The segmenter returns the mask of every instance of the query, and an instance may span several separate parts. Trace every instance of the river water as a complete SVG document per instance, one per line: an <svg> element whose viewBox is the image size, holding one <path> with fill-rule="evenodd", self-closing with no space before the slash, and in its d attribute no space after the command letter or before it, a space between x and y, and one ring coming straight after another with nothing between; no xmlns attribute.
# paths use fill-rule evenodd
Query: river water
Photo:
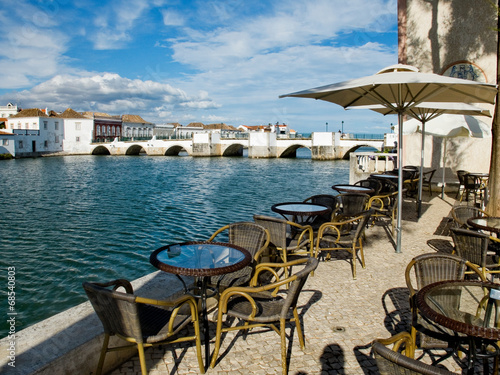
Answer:
<svg viewBox="0 0 500 375"><path fill-rule="evenodd" d="M302 156L298 149L297 159L276 159L164 157L132 156L78 156L12 160L0 162L0 281L1 310L4 317L0 326L0 338L7 335L8 302L8 267L15 267L15 306L17 331L85 301L86 297L81 285L83 281L108 281L118 278L135 279L157 270L149 262L149 256L153 250L168 243L207 239L219 227L235 221L251 221L254 214L276 215L269 210L274 203L301 200L315 194L332 194L332 184L349 183L349 161L312 161L308 155Z"/></svg>

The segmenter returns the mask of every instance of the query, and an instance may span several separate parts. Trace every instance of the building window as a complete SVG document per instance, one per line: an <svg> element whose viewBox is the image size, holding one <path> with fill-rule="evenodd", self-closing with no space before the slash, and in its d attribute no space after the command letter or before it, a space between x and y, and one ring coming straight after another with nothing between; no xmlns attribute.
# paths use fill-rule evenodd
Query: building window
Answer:
<svg viewBox="0 0 500 375"><path fill-rule="evenodd" d="M59 143L59 136L56 135L55 138L55 143Z"/></svg>
<svg viewBox="0 0 500 375"><path fill-rule="evenodd" d="M45 120L43 123L44 130L47 130L48 124L47 120L46 122Z"/></svg>
<svg viewBox="0 0 500 375"><path fill-rule="evenodd" d="M101 129L99 125L97 125L96 128L96 135L99 136L100 136L100 133Z"/></svg>
<svg viewBox="0 0 500 375"><path fill-rule="evenodd" d="M4 146L8 146L9 144L9 140L7 139L3 139L2 141L2 145Z"/></svg>
<svg viewBox="0 0 500 375"><path fill-rule="evenodd" d="M76 142L80 142L80 138L78 135L76 138Z"/></svg>
<svg viewBox="0 0 500 375"><path fill-rule="evenodd" d="M75 125L75 130L81 130L81 122L76 122Z"/></svg>
<svg viewBox="0 0 500 375"><path fill-rule="evenodd" d="M120 136L120 128L117 128L116 135L119 136Z"/></svg>
<svg viewBox="0 0 500 375"><path fill-rule="evenodd" d="M23 142L21 139L19 142L19 148L22 149L23 147Z"/></svg>
<svg viewBox="0 0 500 375"><path fill-rule="evenodd" d="M59 130L59 126L58 122L55 122L55 130Z"/></svg>
<svg viewBox="0 0 500 375"><path fill-rule="evenodd" d="M25 129L29 129L29 123L25 123Z"/></svg>
<svg viewBox="0 0 500 375"><path fill-rule="evenodd" d="M44 148L48 148L48 142L46 139L44 142Z"/></svg>

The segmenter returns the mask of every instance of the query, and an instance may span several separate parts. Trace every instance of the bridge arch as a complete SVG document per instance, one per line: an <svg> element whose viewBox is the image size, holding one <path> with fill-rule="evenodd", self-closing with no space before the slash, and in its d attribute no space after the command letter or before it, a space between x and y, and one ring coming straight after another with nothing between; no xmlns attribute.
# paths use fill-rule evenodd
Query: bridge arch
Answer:
<svg viewBox="0 0 500 375"><path fill-rule="evenodd" d="M357 145L349 149L344 155L342 159L345 160L349 160L350 158L350 153L354 152L360 148L363 147L367 147L380 151L380 150L372 145L366 144L357 144Z"/></svg>
<svg viewBox="0 0 500 375"><path fill-rule="evenodd" d="M99 145L92 150L91 155L111 155L110 151L109 150L106 146L100 145Z"/></svg>
<svg viewBox="0 0 500 375"><path fill-rule="evenodd" d="M284 150L277 156L280 158L294 158L297 156L296 153L297 149L301 148L305 148L310 150L310 148L300 144L295 144L288 147Z"/></svg>
<svg viewBox="0 0 500 375"><path fill-rule="evenodd" d="M180 156L178 155L182 152L189 154L187 150L183 147L179 145L175 145L173 146L168 148L165 153L165 156Z"/></svg>
<svg viewBox="0 0 500 375"><path fill-rule="evenodd" d="M139 155L142 153L146 154L146 151L141 145L135 144L131 146L126 150L125 155Z"/></svg>
<svg viewBox="0 0 500 375"><path fill-rule="evenodd" d="M222 154L222 156L243 156L243 153L244 147L242 144L234 143L227 147Z"/></svg>

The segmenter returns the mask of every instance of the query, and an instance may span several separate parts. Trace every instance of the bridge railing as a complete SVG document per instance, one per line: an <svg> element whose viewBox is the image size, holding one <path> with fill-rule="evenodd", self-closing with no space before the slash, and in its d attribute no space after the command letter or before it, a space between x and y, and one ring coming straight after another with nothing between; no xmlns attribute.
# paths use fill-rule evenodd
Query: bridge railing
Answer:
<svg viewBox="0 0 500 375"><path fill-rule="evenodd" d="M350 183L354 183L360 180L368 178L370 174L377 173L381 173L395 169L397 165L397 153L368 152L350 153Z"/></svg>

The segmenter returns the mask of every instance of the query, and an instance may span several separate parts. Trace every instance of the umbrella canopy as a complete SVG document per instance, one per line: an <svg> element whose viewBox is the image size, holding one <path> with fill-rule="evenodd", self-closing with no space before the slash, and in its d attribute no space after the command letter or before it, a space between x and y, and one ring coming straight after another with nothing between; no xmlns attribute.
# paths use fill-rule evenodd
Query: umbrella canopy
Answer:
<svg viewBox="0 0 500 375"><path fill-rule="evenodd" d="M422 148L424 144L424 136L427 134L435 137L446 138L462 137L485 138L491 137L491 129L489 125L481 121L470 115L464 115L460 116L454 115L443 115L428 121L421 121L414 118L403 123L403 134L422 133ZM443 162L442 189L441 196L444 197L445 179L446 147L445 141L443 153ZM483 113L483 115L490 115L489 114Z"/></svg>
<svg viewBox="0 0 500 375"><path fill-rule="evenodd" d="M279 97L300 97L324 100L340 105L345 108L370 105L382 105L398 114L399 141L398 146L398 163L401 163L402 147L402 133L403 115L418 104L425 102L441 102L486 103L494 104L495 97L497 92L496 85L443 76L429 73L420 73L417 68L408 65L398 64L383 69L376 74L369 76L283 95ZM396 252L401 252L401 221L402 199L398 199L396 232L397 230ZM399 169L398 195L402 197L402 168Z"/></svg>
<svg viewBox="0 0 500 375"><path fill-rule="evenodd" d="M476 106L464 103L452 103L424 102L416 105L408 110L407 114L411 116L414 120L406 121L403 126L403 134L411 134L417 132L422 133L422 138L420 170L420 176L423 176L425 138L426 132L425 128L427 122L435 119L439 116L446 114L439 126L432 125L433 130L443 134L447 134L446 137L462 136L482 137L490 132L488 125L475 119L472 115L492 117L489 111ZM361 106L353 108L366 108L385 115L396 113L392 110L380 105L373 105L371 106ZM422 206L422 179L420 177L418 191L418 216L420 219ZM454 116L449 115L466 115L467 126L458 126L461 118L463 122L464 117ZM442 199L444 196L444 174L443 174Z"/></svg>

